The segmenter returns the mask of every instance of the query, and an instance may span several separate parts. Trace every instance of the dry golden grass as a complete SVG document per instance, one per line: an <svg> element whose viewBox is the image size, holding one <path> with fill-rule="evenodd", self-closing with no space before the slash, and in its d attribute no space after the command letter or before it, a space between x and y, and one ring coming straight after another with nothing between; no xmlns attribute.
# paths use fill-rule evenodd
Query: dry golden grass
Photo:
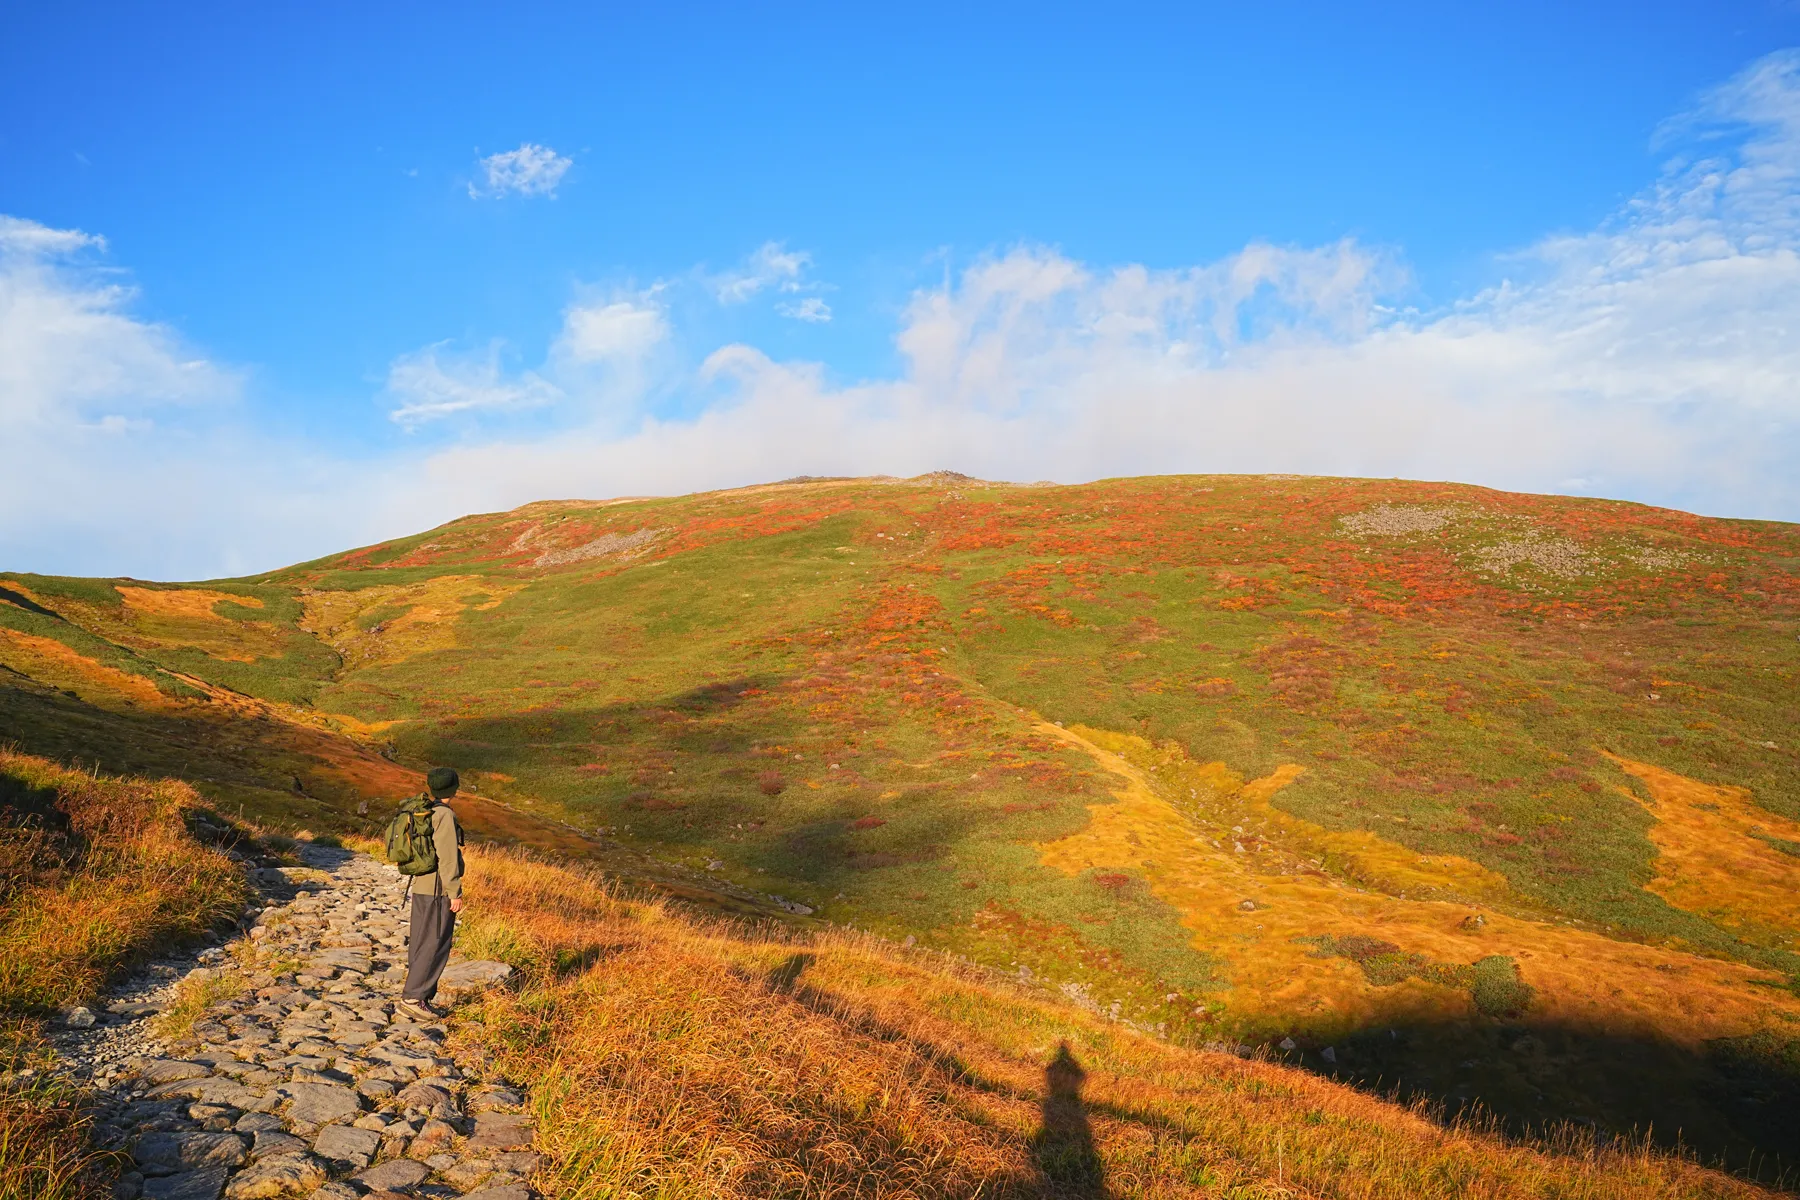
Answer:
<svg viewBox="0 0 1800 1200"><path fill-rule="evenodd" d="M1377 988L1347 959L1319 957L1309 938L1373 936L1435 962L1467 965L1489 955L1511 955L1534 993L1533 1014L1565 1026L1698 1045L1708 1038L1749 1036L1800 1021L1800 1001L1767 985L1782 982L1771 972L1670 947L1632 944L1503 905L1503 882L1472 862L1447 855L1424 857L1363 831L1327 832L1273 808L1268 799L1293 775L1284 768L1248 783L1219 764L1195 765L1172 744L1154 748L1142 738L1077 727L1053 732L1084 749L1119 780L1113 803L1092 805L1085 829L1038 848L1044 863L1072 875L1092 869L1129 870L1142 876L1154 894L1178 912L1196 947L1227 966L1233 987L1220 1001L1239 1034L1275 1039L1301 1025L1323 1039L1385 1024L1461 1022L1475 1014L1469 991L1419 977ZM1751 807L1740 789L1714 788L1630 763L1660 798L1652 837L1668 856L1658 865L1678 873L1656 885L1672 902L1709 910L1731 906L1727 869L1740 869L1747 906L1766 900L1763 913L1787 913L1800 862L1749 837ZM1328 857L1354 865L1346 874L1383 881L1378 889L1330 877L1311 861ZM1754 814L1775 832L1800 836L1777 816ZM1729 844L1719 834L1725 822L1735 822ZM1485 922L1477 929L1464 923L1477 910ZM1717 862L1722 844L1739 857Z"/></svg>
<svg viewBox="0 0 1800 1200"><path fill-rule="evenodd" d="M1538 1147L1515 1146L1475 1126L1451 1126L1289 1068L1166 1045L960 964L843 933L803 938L692 919L658 904L624 898L591 872L537 863L515 853L471 849L464 951L503 957L523 970L523 988L491 995L457 1024L457 1038L501 1074L531 1087L542 1147L555 1165L542 1187L559 1200L696 1197L1201 1197L1466 1198L1751 1197L1769 1192L1641 1147L1603 1146L1570 1134Z"/></svg>
<svg viewBox="0 0 1800 1200"><path fill-rule="evenodd" d="M78 1096L13 1074L38 1050L38 1016L52 1009L89 1001L114 972L171 941L200 933L244 904L247 888L229 858L190 839L180 813L200 800L184 783L90 776L38 758L0 750L0 795L16 819L0 824L0 1200L56 1200L105 1194L107 1159L91 1152Z"/></svg>
<svg viewBox="0 0 1800 1200"><path fill-rule="evenodd" d="M239 909L249 896L245 882L226 856L191 839L183 825L180 810L202 802L185 783L94 776L33 757L0 750L0 772L11 792L50 799L69 822L66 835L25 828L0 828L0 1008L0 1012L37 1013L91 999L113 972L171 940L199 934Z"/></svg>

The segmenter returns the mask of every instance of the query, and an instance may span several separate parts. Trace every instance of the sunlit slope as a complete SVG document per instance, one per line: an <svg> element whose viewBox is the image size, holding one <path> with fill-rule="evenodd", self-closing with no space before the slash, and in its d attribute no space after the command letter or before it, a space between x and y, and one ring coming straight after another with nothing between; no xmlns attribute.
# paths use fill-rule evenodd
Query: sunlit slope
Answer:
<svg viewBox="0 0 1800 1200"><path fill-rule="evenodd" d="M1637 1085L1602 1103L1577 1068L1591 1059L1638 1060L1648 1075L1795 1055L1800 787L1800 529L1619 504L1394 481L1189 476L1022 488L936 475L909 481L814 481L665 500L541 503L259 577L187 587L0 576L0 661L13 670L0 714L25 748L174 773L321 823L366 795L397 795L423 763L455 763L483 794L848 922L1041 977L1102 1009L1184 1039L1293 1037L1303 1053L1400 1026L1431 1030L1414 1044L1476 1039L1453 1057L1409 1051L1398 1035L1337 1063L1451 1097L1478 1095L1511 1111L1617 1119ZM1720 1144L1767 1144L1751 1081L1707 1078ZM1495 1056L1509 1071L1477 1079L1455 1063Z"/></svg>

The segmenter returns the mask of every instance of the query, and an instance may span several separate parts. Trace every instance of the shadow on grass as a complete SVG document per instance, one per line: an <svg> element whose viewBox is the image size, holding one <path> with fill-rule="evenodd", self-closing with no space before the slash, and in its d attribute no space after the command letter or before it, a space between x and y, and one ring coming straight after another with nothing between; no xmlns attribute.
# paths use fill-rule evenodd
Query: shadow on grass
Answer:
<svg viewBox="0 0 1800 1200"><path fill-rule="evenodd" d="M1087 1075L1064 1041L1045 1070L1045 1092L1042 1104L1042 1128L1029 1141L1031 1160L1043 1176L1050 1196L1102 1200L1109 1195L1105 1183L1105 1170L1095 1145L1081 1091Z"/></svg>
<svg viewBox="0 0 1800 1200"><path fill-rule="evenodd" d="M1691 1045L1525 1018L1517 1020L1405 1025L1362 1030L1334 1043L1335 1063L1323 1059L1324 1045L1310 1045L1282 1057L1290 1064L1405 1103L1422 1102L1439 1121L1465 1120L1521 1140L1542 1141L1570 1128L1603 1143L1617 1139L1644 1142L1759 1181L1791 1186L1800 1175L1800 1033L1714 1039Z"/></svg>

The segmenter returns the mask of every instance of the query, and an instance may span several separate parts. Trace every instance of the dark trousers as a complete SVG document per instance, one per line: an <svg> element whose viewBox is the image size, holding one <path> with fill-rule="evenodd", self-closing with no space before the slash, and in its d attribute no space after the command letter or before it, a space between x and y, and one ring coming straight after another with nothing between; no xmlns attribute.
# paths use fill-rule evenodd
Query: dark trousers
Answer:
<svg viewBox="0 0 1800 1200"><path fill-rule="evenodd" d="M429 1002L434 996L451 952L456 916L451 910L449 899L445 896L413 893L411 909L407 977L403 993L405 999Z"/></svg>

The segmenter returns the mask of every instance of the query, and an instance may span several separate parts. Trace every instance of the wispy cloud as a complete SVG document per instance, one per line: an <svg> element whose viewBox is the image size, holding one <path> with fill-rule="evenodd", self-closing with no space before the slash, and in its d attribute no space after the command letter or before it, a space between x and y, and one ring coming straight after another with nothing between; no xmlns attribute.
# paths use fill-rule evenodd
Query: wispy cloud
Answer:
<svg viewBox="0 0 1800 1200"><path fill-rule="evenodd" d="M565 311L563 327L554 351L577 363L623 362L641 359L664 341L670 335L665 313L649 297L632 297L591 304L575 304Z"/></svg>
<svg viewBox="0 0 1800 1200"><path fill-rule="evenodd" d="M806 297L795 302L783 303L777 306L777 311L784 316L811 323L825 323L831 321L832 313L830 307L821 297Z"/></svg>
<svg viewBox="0 0 1800 1200"><path fill-rule="evenodd" d="M715 277L712 286L716 299L723 304L739 304L770 288L786 292L799 290L803 273L810 264L810 255L803 252L791 252L778 242L767 242L751 254L740 268Z"/></svg>
<svg viewBox="0 0 1800 1200"><path fill-rule="evenodd" d="M525 142L516 149L491 155L478 160L485 179L484 185L469 184L469 193L472 198L488 197L554 195L556 188L573 164L572 159L559 154L547 146Z"/></svg>
<svg viewBox="0 0 1800 1200"><path fill-rule="evenodd" d="M502 368L498 343L475 355L458 355L448 351L446 341L397 358L390 367L385 392L396 403L389 413L391 420L409 429L443 418L480 411L514 411L551 405L563 396L558 388L531 371L509 374Z"/></svg>

